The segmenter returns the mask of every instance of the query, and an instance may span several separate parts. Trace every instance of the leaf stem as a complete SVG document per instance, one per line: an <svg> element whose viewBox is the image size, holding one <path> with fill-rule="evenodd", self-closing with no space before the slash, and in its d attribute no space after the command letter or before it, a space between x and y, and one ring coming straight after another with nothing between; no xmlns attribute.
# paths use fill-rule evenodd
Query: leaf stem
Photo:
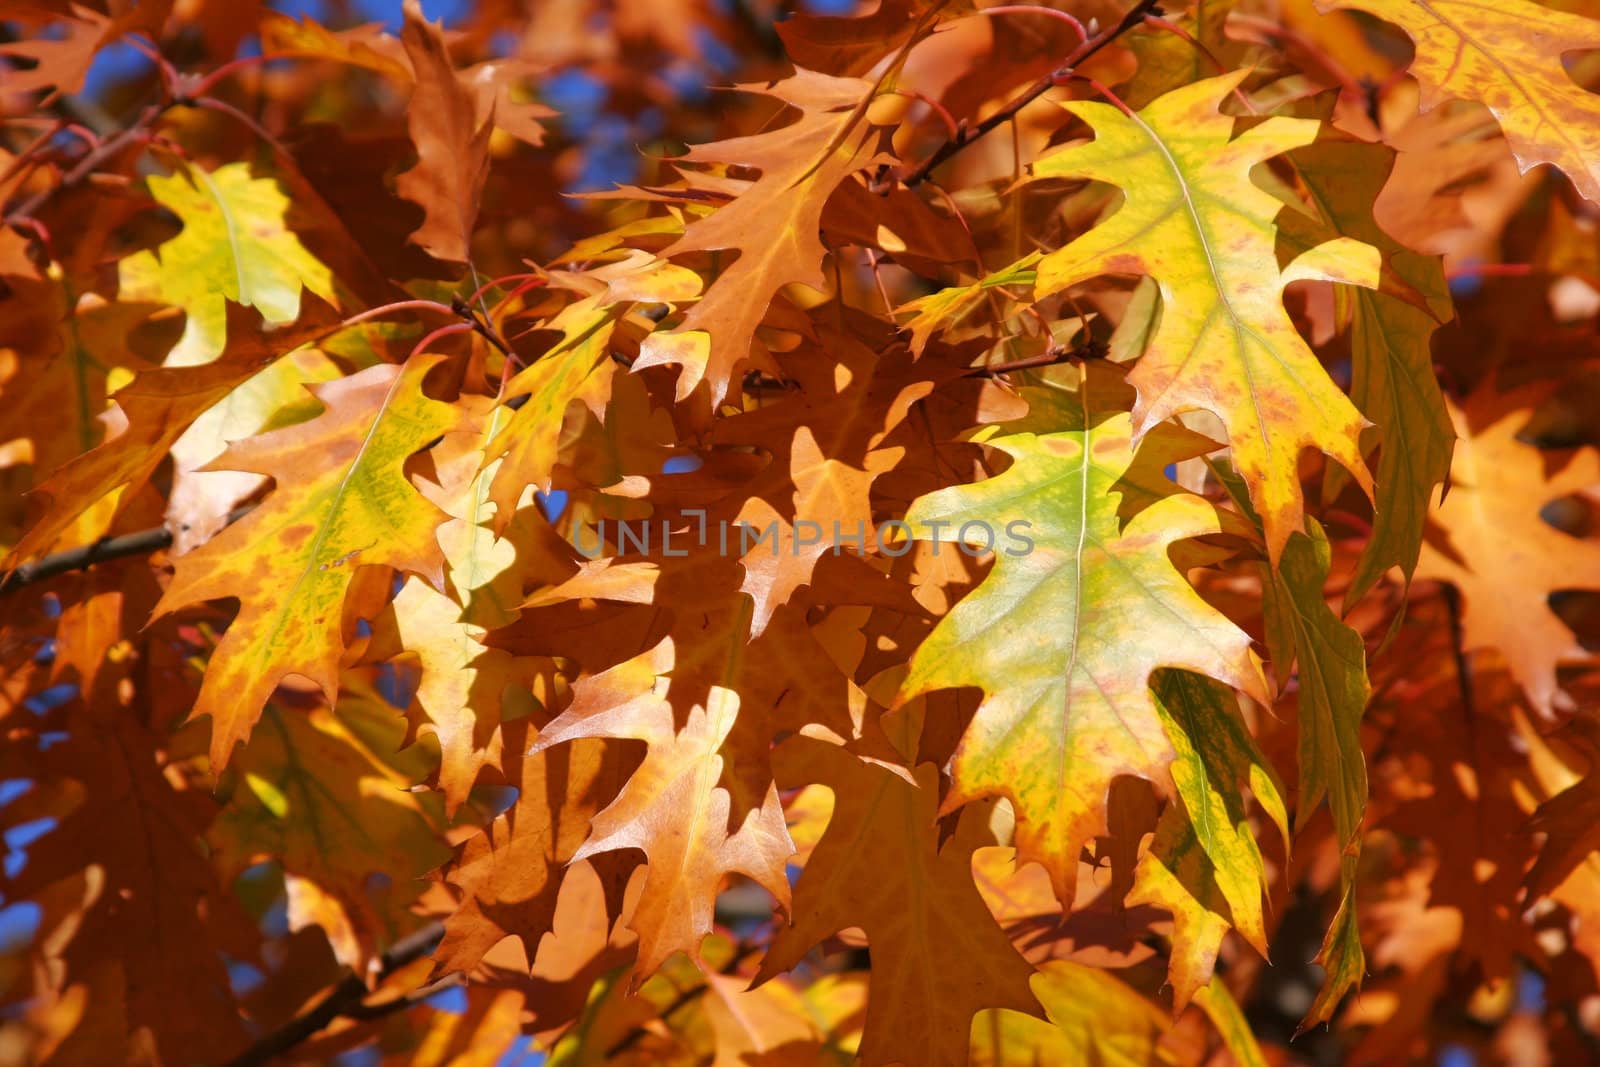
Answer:
<svg viewBox="0 0 1600 1067"><path fill-rule="evenodd" d="M31 218L55 193L74 187L87 179L101 165L133 142L147 138L154 126L172 105L168 104L149 104L131 125L104 140L81 158L77 164L55 185L38 191L6 214L0 224L9 225Z"/></svg>
<svg viewBox="0 0 1600 1067"><path fill-rule="evenodd" d="M1038 79L1014 99L988 118L973 126L960 128L958 136L947 139L934 153L899 179L907 186L913 187L927 180L934 169L989 132L1012 119L1024 108L1054 87L1078 66L1096 54L1128 30L1142 24L1146 15L1159 13L1158 0L1141 0L1118 23L1091 39L1084 40L1056 69Z"/></svg>
<svg viewBox="0 0 1600 1067"><path fill-rule="evenodd" d="M1083 23L1075 16L1063 10L1033 5L999 5L982 9L977 13L987 16L1006 14L1035 14L1044 15L1066 23L1077 31L1080 43L1090 40L1090 33Z"/></svg>

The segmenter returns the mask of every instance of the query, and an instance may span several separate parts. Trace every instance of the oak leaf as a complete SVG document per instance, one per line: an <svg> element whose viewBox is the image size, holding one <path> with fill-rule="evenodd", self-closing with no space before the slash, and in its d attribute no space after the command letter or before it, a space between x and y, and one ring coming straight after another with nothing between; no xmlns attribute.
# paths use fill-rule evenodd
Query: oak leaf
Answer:
<svg viewBox="0 0 1600 1067"><path fill-rule="evenodd" d="M667 364L680 365L676 396L685 400L703 380L708 382L713 406L724 399L735 367L751 357L757 328L780 288L791 283L820 289L826 280L821 266L826 251L820 240L821 219L829 194L852 174L886 159L884 132L868 119L866 106L875 90L870 82L801 71L792 78L764 87L745 86L746 91L765 93L802 111L797 122L770 132L695 146L682 158L685 162L753 167L761 173L730 202L688 225L682 237L661 252L664 257L731 250L738 254L672 332L655 332L643 342L634 369Z"/></svg>
<svg viewBox="0 0 1600 1067"><path fill-rule="evenodd" d="M1459 438L1452 495L1431 517L1417 576L1450 583L1461 593L1464 648L1496 650L1523 688L1535 712L1549 720L1570 700L1558 686L1557 671L1562 664L1590 660L1565 622L1552 610L1548 599L1553 591L1575 589L1600 590L1600 547L1551 527L1539 510L1555 499L1600 485L1600 452L1592 447L1567 450L1544 450L1518 439L1530 416L1527 407L1543 396L1540 386L1501 393L1491 380L1450 410Z"/></svg>
<svg viewBox="0 0 1600 1067"><path fill-rule="evenodd" d="M120 289L125 298L156 300L182 308L189 316L184 335L166 363L178 367L209 362L222 352L227 340L227 301L258 309L267 325L281 325L299 318L302 289L329 301L335 297L330 270L311 255L286 223L290 202L275 179L252 177L248 165L233 162L211 172L194 165L171 177L153 176L147 181L153 197L182 221L184 229L156 249L133 254L119 262Z"/></svg>
<svg viewBox="0 0 1600 1067"><path fill-rule="evenodd" d="M572 703L543 729L530 752L536 754L577 738L602 737L646 741L646 757L614 801L593 819L591 833L573 859L621 849L638 849L646 853L648 868L642 895L630 924L640 937L638 974L652 975L673 952L697 953L700 940L711 931L713 897L726 876L740 872L765 887L786 910L790 893L784 865L793 852L775 787L769 785L758 807L735 815L729 791L720 784L725 758L719 753L739 714L740 693L713 685L704 703L691 708L681 726L666 695L677 658L670 638L643 655L577 683Z"/></svg>
<svg viewBox="0 0 1600 1067"><path fill-rule="evenodd" d="M1427 111L1452 96L1481 101L1496 117L1523 170L1544 162L1559 167L1588 201L1600 201L1600 96L1579 85L1562 62L1565 54L1600 48L1600 21L1525 0L1489 4L1474 0L1318 0L1318 9L1355 8L1401 27L1417 45L1410 70L1424 88L1421 107Z"/></svg>
<svg viewBox="0 0 1600 1067"><path fill-rule="evenodd" d="M863 1063L965 1064L974 1015L983 1009L1006 1008L1029 1014L1038 1011L1027 981L1030 969L997 926L972 880L971 853L994 841L977 806L961 815L955 832L941 842L936 822L936 769L929 763L915 768L915 783L828 742L798 736L781 745L774 756L784 781L822 782L834 792L833 815L795 890L792 925L780 928L761 964L757 984L795 966L811 947L845 928L862 928L873 951L870 998L859 1054ZM940 965L953 954L964 962L958 969Z"/></svg>
<svg viewBox="0 0 1600 1067"><path fill-rule="evenodd" d="M1091 178L1119 185L1126 199L1111 217L1039 262L1035 293L1041 298L1103 274L1149 274L1160 285L1161 320L1129 379L1140 394L1132 415L1135 440L1171 416L1194 410L1214 411L1226 428L1234 465L1249 483L1251 500L1264 521L1269 551L1274 562L1301 523L1303 501L1296 465L1301 448L1316 447L1339 462L1370 495L1372 484L1358 441L1364 420L1317 361L1282 307L1281 289L1297 278L1377 285L1380 253L1371 246L1345 236L1314 247L1280 271L1274 257L1276 198L1251 182L1250 169L1268 158L1312 142L1319 130L1316 121L1273 117L1232 139L1234 120L1218 107L1245 76L1243 70L1176 89L1130 115L1106 104L1075 101L1064 106L1095 129L1096 140L1048 155L1034 165L1034 177Z"/></svg>
<svg viewBox="0 0 1600 1067"><path fill-rule="evenodd" d="M311 390L326 410L311 421L236 443L212 467L250 471L275 478L275 488L262 505L181 561L155 613L159 616L208 599L239 598L240 611L213 652L192 716L212 716L211 760L218 770L226 764L235 744L247 737L274 687L290 672L309 678L331 699L336 694L342 641L340 626L345 593L358 566L382 565L425 576L438 588L443 585L443 559L434 531L448 517L413 490L401 470L406 460L455 424L456 411L422 393L422 380L439 357L418 357L403 367L380 365Z"/></svg>
<svg viewBox="0 0 1600 1067"><path fill-rule="evenodd" d="M228 309L228 346L217 360L201 368L162 368L146 370L112 395L127 423L123 432L68 462L35 490L50 501L44 513L13 550L12 560L24 561L49 548L77 516L112 492L123 493L118 505L124 504L128 489L146 481L193 422L282 354L335 328L338 320L326 303L308 301L304 312L294 325L273 329L256 315L231 304Z"/></svg>
<svg viewBox="0 0 1600 1067"><path fill-rule="evenodd" d="M535 960L543 935L553 932L566 868L589 836L591 819L613 798L624 780L629 761L598 741L582 740L545 752L523 755L537 735L525 720L501 726L509 747L504 768L507 780L518 789L517 801L479 834L466 840L440 874L460 896L459 907L445 920L445 934L433 958L441 971L471 971L502 938L520 937L529 960ZM627 873L613 862L601 877L611 876L610 895L617 894L616 873Z"/></svg>
<svg viewBox="0 0 1600 1067"><path fill-rule="evenodd" d="M458 80L440 29L424 19L417 0L406 0L402 39L414 70L415 88L407 110L408 127L419 157L417 164L396 179L397 192L425 209L425 221L411 239L438 259L460 262L470 259L470 241L488 171L488 145L493 126L492 114L480 122L476 99Z"/></svg>
<svg viewBox="0 0 1600 1067"><path fill-rule="evenodd" d="M978 1028L972 1042L970 1063L977 1067L1032 1067L1036 1064L1090 1062L1112 1067L1147 1067L1180 1063L1163 1045L1162 1038L1170 1025L1165 1013L1131 987L1108 972L1064 959L1045 963L1029 983L1049 1017L1048 1022L1012 1011L998 1012L994 1029Z"/></svg>
<svg viewBox="0 0 1600 1067"><path fill-rule="evenodd" d="M1127 905L1152 904L1172 911L1175 927L1169 979L1174 989L1174 1010L1181 1013L1199 989L1209 984L1217 950L1226 928L1233 927L1265 958L1268 940L1261 903L1269 878L1254 831L1244 811L1242 790L1247 784L1288 845L1288 820L1274 774L1246 729L1233 696L1216 683L1185 672L1165 672L1156 686L1157 706L1177 755L1170 768L1178 800L1169 804L1158 825L1153 845L1141 860L1133 892L1126 898Z"/></svg>
<svg viewBox="0 0 1600 1067"><path fill-rule="evenodd" d="M1376 426L1382 445L1376 472L1373 532L1345 596L1350 605L1376 583L1391 566L1399 566L1408 580L1415 571L1434 488L1448 481L1455 434L1432 364L1430 342L1437 326L1451 317L1452 309L1441 263L1398 244L1373 219L1371 206L1388 183L1395 156L1388 149L1351 141L1323 140L1291 153L1296 172L1329 229L1381 250L1386 274L1379 289L1352 287L1337 294L1349 308L1353 371L1350 398ZM1284 212L1279 233L1296 247L1314 248L1330 235L1295 212Z"/></svg>
<svg viewBox="0 0 1600 1067"><path fill-rule="evenodd" d="M998 551L990 574L944 618L914 654L899 700L944 687L979 686L986 695L955 754L945 811L982 796L1005 795L1016 809L1019 859L1043 863L1061 899L1071 900L1081 845L1105 832L1105 797L1113 777L1123 773L1163 781L1174 754L1150 693L1151 674L1162 666L1190 669L1266 700L1265 681L1244 632L1201 600L1167 556L1173 543L1222 529L1214 506L1165 482L1158 472L1195 443L1180 437L1178 449L1156 432L1135 452L1129 415L1099 405L1095 375L1079 389L1077 418L1056 433L1003 435L990 442L1015 460L1009 470L982 483L945 489L917 501L906 518L916 530L946 524L937 541L960 544L964 523L999 531L1030 523L1031 552L1014 547ZM1126 481L1144 508L1124 524L1119 515ZM1013 613L1048 621L1020 633L1004 622ZM1101 378L1098 388L1114 396L1114 387Z"/></svg>
<svg viewBox="0 0 1600 1067"><path fill-rule="evenodd" d="M339 904L357 932L368 940L405 916L404 908L420 887L419 878L448 858L437 799L412 792L420 759L394 756L401 729L397 716L377 695L348 692L336 711L327 707L268 706L259 727L229 767L239 776L233 801L214 824L208 838L225 870L235 876L252 864L269 858L281 863L286 872L308 881ZM366 887L373 872L383 872L396 879L399 901L392 914L376 913Z"/></svg>

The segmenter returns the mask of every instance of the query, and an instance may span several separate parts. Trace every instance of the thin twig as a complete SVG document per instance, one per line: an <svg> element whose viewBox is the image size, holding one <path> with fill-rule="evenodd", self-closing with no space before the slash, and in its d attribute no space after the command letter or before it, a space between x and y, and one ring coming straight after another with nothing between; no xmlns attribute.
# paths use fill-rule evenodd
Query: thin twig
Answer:
<svg viewBox="0 0 1600 1067"><path fill-rule="evenodd" d="M113 537L103 537L91 543L45 556L35 562L22 565L0 578L0 598L13 593L21 588L73 570L85 569L96 564L121 558L149 554L171 546L174 538L173 532L164 525ZM257 504L251 503L235 508L228 514L226 524L230 525L254 509Z"/></svg>
<svg viewBox="0 0 1600 1067"><path fill-rule="evenodd" d="M968 376L993 376L1005 373L1051 366L1074 360L1101 359L1108 355L1104 345L1098 342L1089 342L1088 344L1067 349L1047 351L1037 356L977 367L968 372Z"/></svg>
<svg viewBox="0 0 1600 1067"><path fill-rule="evenodd" d="M699 998L709 991L711 984L707 981L680 992L676 998L659 1013L659 1018L665 1020L685 1006ZM649 1032L645 1026L636 1026L609 1048L605 1057L608 1062L616 1058L643 1038ZM733 973L741 963L756 951L756 946L748 943L742 943L735 954L717 972L724 975Z"/></svg>
<svg viewBox="0 0 1600 1067"><path fill-rule="evenodd" d="M1034 82L1018 96L988 118L971 127L962 127L958 135L945 141L935 152L899 179L908 187L913 187L927 180L934 169L992 130L1012 119L1024 108L1058 84L1059 80L1071 74L1075 67L1086 61L1128 30L1142 24L1146 15L1159 13L1158 0L1141 0L1116 25L1080 45L1057 68Z"/></svg>
<svg viewBox="0 0 1600 1067"><path fill-rule="evenodd" d="M133 123L119 132L108 137L81 158L77 164L55 185L41 190L4 215L3 223L9 225L20 220L31 218L50 198L60 191L74 187L87 179L104 163L133 142L146 136L172 104L151 104L144 109Z"/></svg>
<svg viewBox="0 0 1600 1067"><path fill-rule="evenodd" d="M364 1002L370 991L368 984L359 975L349 974L312 1009L264 1035L241 1054L228 1062L226 1067L263 1067L309 1038L340 1017L369 1018L377 1017L400 1008L389 1008L389 1004L406 1002L407 998L368 1006ZM444 935L443 923L432 922L397 941L381 955L375 968L376 980L380 982L402 968L429 954Z"/></svg>
<svg viewBox="0 0 1600 1067"><path fill-rule="evenodd" d="M457 297L452 300L451 309L467 323L482 337L505 356L520 365L524 362L511 348L490 323L485 320L463 298Z"/></svg>

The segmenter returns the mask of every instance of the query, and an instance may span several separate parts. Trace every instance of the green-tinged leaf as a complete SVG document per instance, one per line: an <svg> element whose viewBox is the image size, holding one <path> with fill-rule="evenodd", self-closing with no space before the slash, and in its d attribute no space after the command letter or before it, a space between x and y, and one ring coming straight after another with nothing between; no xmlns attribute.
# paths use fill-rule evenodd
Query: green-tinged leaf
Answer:
<svg viewBox="0 0 1600 1067"><path fill-rule="evenodd" d="M1341 864L1341 879L1343 887L1340 906L1314 960L1326 971L1323 984L1300 1026L1301 1030L1329 1020L1347 992L1358 987L1365 976L1365 960L1357 918L1355 876L1356 857L1346 857Z"/></svg>
<svg viewBox="0 0 1600 1067"><path fill-rule="evenodd" d="M236 742L246 738L275 686L289 672L309 678L331 699L337 691L344 597L359 566L382 565L418 574L443 587L443 560L434 531L448 517L414 490L401 471L405 460L455 425L456 411L422 394L421 382L438 357L421 357L402 367L383 364L311 390L326 409L316 419L236 443L212 467L268 475L276 486L260 507L182 560L155 613L161 615L206 600L238 598L240 610L211 657L192 716L213 716L211 756L214 767L225 765Z"/></svg>
<svg viewBox="0 0 1600 1067"><path fill-rule="evenodd" d="M297 323L270 330L256 315L233 306L228 347L218 360L202 368L156 368L145 370L113 396L128 424L122 433L66 463L36 490L49 499L49 506L14 551L13 558L21 562L49 548L78 516L111 493L121 493L117 504L125 505L129 489L147 481L170 452L178 448L193 424L203 421L253 380L270 376L281 355L337 326L337 318L327 305L314 300ZM220 446L203 458L210 459L222 450Z"/></svg>
<svg viewBox="0 0 1600 1067"><path fill-rule="evenodd" d="M1030 986L1049 1016L1049 1023L1014 1011L987 1012L973 1028L970 1064L974 1067L1035 1067L1046 1064L1092 1064L1098 1067L1149 1067L1179 1063L1161 1041L1171 1025L1165 1012L1122 981L1103 970L1064 960L1051 960L1031 978Z"/></svg>
<svg viewBox="0 0 1600 1067"><path fill-rule="evenodd" d="M958 326L966 316L992 295L992 289L1011 285L1032 285L1037 277L1034 268L1040 257L1040 253L1033 253L1019 261L968 285L947 287L929 295L908 302L895 310L897 316L909 313L911 317L902 323L902 328L911 331L911 351L919 357L928 343L934 336Z"/></svg>
<svg viewBox="0 0 1600 1067"><path fill-rule="evenodd" d="M529 486L548 491L566 409L573 400L583 400L598 417L603 412L614 367L607 355L619 309L603 304L598 297L589 297L566 307L547 327L562 333L564 337L547 353L515 375L505 389L506 399L528 398L487 446L486 459L501 459L490 485L490 500L495 504L494 528L502 533L512 520L520 497Z"/></svg>
<svg viewBox="0 0 1600 1067"><path fill-rule="evenodd" d="M392 760L403 726L395 711L373 696L346 693L336 712L319 706L307 709L272 706L263 711L261 724L234 762L241 779L231 802L209 834L219 860L233 876L257 861L272 860L334 896L354 919L360 917L373 903L365 888L372 873L381 871L400 882L399 891L413 895L422 888L417 879L448 859L438 801L411 791L415 760ZM409 898L397 903L393 916L402 916Z"/></svg>
<svg viewBox="0 0 1600 1067"><path fill-rule="evenodd" d="M285 223L290 201L274 179L252 178L249 166L233 162L210 172L193 165L170 177L152 176L148 181L152 196L182 221L183 231L154 250L130 256L120 262L120 291L125 299L157 300L182 308L189 317L184 336L167 360L169 365L182 366L209 362L222 351L226 341L226 302L257 308L267 325L291 322L298 317L302 288L330 301L334 297L334 283L329 269L313 257Z"/></svg>
<svg viewBox="0 0 1600 1067"><path fill-rule="evenodd" d="M1124 774L1164 781L1174 753L1150 692L1151 673L1164 666L1193 670L1266 700L1265 684L1247 635L1198 596L1168 556L1174 543L1222 529L1213 505L1160 479L1163 466L1195 454L1197 435L1152 433L1135 453L1128 413L1102 406L1120 384L1095 374L1081 389L1076 423L1052 434L1014 434L991 442L1015 460L1007 472L978 484L943 489L916 501L906 520L946 544L967 536L981 546L984 523L1001 546L989 576L943 619L915 653L899 701L933 690L977 685L986 695L956 752L945 811L982 796L1005 795L1016 809L1019 858L1044 864L1061 899L1070 900L1082 844L1105 831L1106 794L1113 777ZM1126 484L1155 498L1125 524L1119 515ZM1015 525L1034 541L1031 552L999 538Z"/></svg>
<svg viewBox="0 0 1600 1067"><path fill-rule="evenodd" d="M1328 800L1341 853L1342 904L1318 959L1329 975L1306 1019L1306 1025L1327 1020L1345 991L1360 982L1365 964L1355 918L1354 882L1361 843L1359 836L1368 793L1365 759L1360 745L1359 724L1370 694L1362 635L1342 622L1325 600L1323 590L1331 563L1331 549L1321 526L1311 521L1307 533L1292 537L1276 574L1264 575L1269 646L1276 664L1283 664L1291 654L1297 664L1300 786L1295 825L1302 828L1325 796Z"/></svg>
<svg viewBox="0 0 1600 1067"><path fill-rule="evenodd" d="M1381 289L1347 288L1338 292L1349 309L1353 377L1350 396L1377 428L1382 449L1377 464L1373 531L1345 595L1345 604L1353 604L1391 568L1398 565L1408 580L1417 567L1429 507L1436 487L1448 479L1455 435L1433 367L1430 340L1439 323L1451 317L1452 307L1440 259L1406 249L1383 231L1374 220L1371 207L1389 178L1395 154L1385 146L1329 139L1296 151L1291 157L1302 184L1324 219L1321 227L1297 212L1285 212L1280 221L1281 236L1295 248L1312 248L1336 233L1357 239L1381 250L1387 272Z"/></svg>
<svg viewBox="0 0 1600 1067"><path fill-rule="evenodd" d="M1170 91L1133 116L1101 102L1074 102L1064 105L1095 129L1096 140L1048 155L1034 166L1035 177L1084 177L1115 183L1126 193L1124 203L1110 218L1039 263L1036 295L1042 297L1105 274L1150 274L1161 286L1160 324L1130 378L1140 395L1132 417L1136 437L1174 415L1195 409L1214 411L1225 425L1236 465L1265 524L1270 555L1276 561L1290 535L1301 528L1303 501L1297 468L1301 449L1318 448L1342 464L1369 493L1372 485L1358 442L1363 419L1301 339L1282 304L1282 288L1294 279L1318 278L1374 286L1378 281L1379 253L1369 245L1345 237L1319 245L1281 271L1274 256L1276 199L1249 180L1254 165L1315 139L1318 122L1272 117L1230 140L1235 121L1217 108L1247 73L1240 71Z"/></svg>
<svg viewBox="0 0 1600 1067"><path fill-rule="evenodd" d="M1322 799L1327 795L1341 844L1353 845L1367 797L1365 765L1359 741L1359 725L1369 694L1362 635L1341 621L1324 599L1323 589L1331 564L1331 547L1319 524L1308 523L1309 535L1295 535L1278 574L1272 578L1266 601L1269 633L1292 636L1292 649L1268 641L1275 667L1291 657L1296 661L1300 710L1300 794L1296 817L1297 829L1303 826Z"/></svg>
<svg viewBox="0 0 1600 1067"><path fill-rule="evenodd" d="M1221 938L1231 925L1264 957L1268 941L1261 902L1268 876L1254 832L1244 811L1243 788L1247 783L1288 843L1288 820L1275 778L1242 722L1234 696L1219 684L1186 672L1168 671L1156 684L1157 706L1177 755L1171 770L1179 801L1168 806L1158 825L1154 844L1141 860L1128 905L1149 904L1169 910L1174 916L1173 950L1169 973L1178 1012L1210 979Z"/></svg>
<svg viewBox="0 0 1600 1067"><path fill-rule="evenodd" d="M1194 999L1209 1018L1238 1067L1268 1067L1268 1061L1239 1003L1221 982L1214 981L1196 991Z"/></svg>

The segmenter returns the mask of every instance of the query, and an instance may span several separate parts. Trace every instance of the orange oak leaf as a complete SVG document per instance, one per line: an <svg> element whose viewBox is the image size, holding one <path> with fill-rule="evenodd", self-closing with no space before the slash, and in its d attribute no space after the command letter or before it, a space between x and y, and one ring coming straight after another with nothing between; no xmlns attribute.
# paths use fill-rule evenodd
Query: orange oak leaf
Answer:
<svg viewBox="0 0 1600 1067"><path fill-rule="evenodd" d="M630 762L612 746L584 739L546 751L524 756L536 735L525 719L501 727L509 747L504 767L508 779L519 790L517 801L476 836L466 839L440 875L460 896L460 905L445 920L445 935L433 957L440 971L471 971L505 937L520 937L529 960L535 959L543 935L554 931L559 894L568 868L589 835L591 819L618 793ZM615 862L623 857L597 857L611 882L610 895L615 897L628 868Z"/></svg>
<svg viewBox="0 0 1600 1067"><path fill-rule="evenodd" d="M711 931L713 898L725 876L742 873L770 891L784 910L790 895L784 865L794 852L775 787L769 784L760 805L732 819L732 795L721 783L725 759L720 752L738 717L741 694L715 685L678 725L667 693L678 656L670 637L644 654L576 684L572 704L544 728L531 751L536 754L577 738L603 737L646 741L646 757L614 801L592 820L592 833L573 858L580 859L619 849L638 849L646 853L648 869L640 900L629 925L639 936L639 976L652 975L673 952L697 953L701 939Z"/></svg>
<svg viewBox="0 0 1600 1067"><path fill-rule="evenodd" d="M213 717L211 760L217 769L225 765L235 744L247 737L274 687L290 672L310 679L332 700L343 643L340 627L345 594L358 567L376 565L393 567L428 578L437 588L443 584L443 557L434 530L449 517L411 488L401 469L406 460L455 424L457 412L422 393L422 379L441 357L417 357L403 367L380 365L310 390L326 409L316 419L234 444L211 468L255 472L274 478L276 487L258 508L181 561L156 611L157 616L203 601L237 597L240 611L213 653L192 715Z"/></svg>
<svg viewBox="0 0 1600 1067"><path fill-rule="evenodd" d="M802 70L793 77L764 87L744 86L745 91L764 93L802 110L799 120L778 130L693 147L682 159L686 162L751 167L761 171L732 201L688 225L682 237L661 252L664 257L732 250L738 254L673 331L652 333L644 342L633 368L679 364L678 399L686 399L702 381L708 381L713 405L721 402L737 365L754 357L755 331L780 288L793 282L820 289L826 280L821 266L826 251L819 237L823 210L832 191L856 172L888 159L883 131L867 119L865 106L874 91L871 83L851 78L837 78Z"/></svg>
<svg viewBox="0 0 1600 1067"><path fill-rule="evenodd" d="M480 123L475 95L459 82L441 31L423 18L418 0L407 0L402 38L415 73L415 88L407 112L409 131L418 152L418 164L396 178L399 194L424 208L425 221L411 239L438 259L460 262L470 259L469 245L488 171L488 145L493 126L492 114Z"/></svg>
<svg viewBox="0 0 1600 1067"><path fill-rule="evenodd" d="M146 482L192 422L259 371L295 347L332 331L339 323L336 311L312 295L307 295L301 317L290 326L268 328L257 312L235 304L228 304L228 346L215 362L198 367L147 369L113 395L128 425L120 434L68 462L35 490L50 500L45 512L12 551L11 561L17 564L49 549L77 517L110 493L122 491L124 505L128 489Z"/></svg>
<svg viewBox="0 0 1600 1067"><path fill-rule="evenodd" d="M18 57L34 62L32 69L11 67L4 72L3 86L10 91L25 92L41 89L53 89L58 92L72 94L80 92L98 51L122 32L117 21L87 7L72 4L73 17L53 23L61 32L49 35L39 32L22 40L0 44L0 55ZM29 11L27 5L20 5L17 15L49 17L53 13L47 10ZM31 18L22 25L34 22Z"/></svg>
<svg viewBox="0 0 1600 1067"><path fill-rule="evenodd" d="M245 1037L221 953L249 953L251 922L206 857L201 841L217 811L217 802L203 790L178 788L162 771L155 735L139 723L134 710L109 704L76 718L62 743L27 752L29 776L44 784L69 779L81 785L77 800L54 830L29 847L26 865L3 883L7 899L38 899L64 880L89 880L78 912L58 936L66 943L57 947L71 981L87 979L93 970L109 963L123 992L126 1029L149 1028L164 1059L182 1060L198 1047L236 1051Z"/></svg>
<svg viewBox="0 0 1600 1067"><path fill-rule="evenodd" d="M938 773L931 763L915 768L915 786L884 767L865 762L839 745L799 736L780 745L773 757L784 782L821 782L834 792L833 815L796 888L792 925L780 927L755 979L761 983L798 964L811 947L845 928L860 927L873 952L867 1018L859 1052L863 1064L965 1065L974 1014L985 1009L1004 1008L1035 1015L1040 1011L1028 984L1031 970L992 918L972 878L971 859L974 849L995 843L978 806L962 814L955 832L942 842L936 819Z"/></svg>
<svg viewBox="0 0 1600 1067"><path fill-rule="evenodd" d="M1565 622L1550 608L1549 595L1557 590L1600 590L1600 545L1565 534L1545 521L1539 510L1555 499L1600 485L1600 449L1545 450L1518 439L1543 391L1539 385L1500 394L1490 381L1450 410L1459 436L1451 494L1430 519L1417 577L1451 583L1462 594L1464 642L1467 649L1492 649L1502 656L1536 711L1548 720L1569 701L1558 687L1557 668L1565 663L1592 661Z"/></svg>
<svg viewBox="0 0 1600 1067"><path fill-rule="evenodd" d="M851 537L861 554L875 550L875 520L868 497L874 480L900 460L905 447L884 442L907 418L914 404L931 393L941 377L947 380L962 373L962 368L919 368L922 373L909 373L911 361L905 350L876 353L856 339L828 331L823 336L832 364L807 351L784 366L794 365L793 378L798 388L776 403L718 422L710 435L714 443L756 446L772 452L771 464L738 491L746 495L735 520L751 525L760 535L773 528L771 540L759 539L740 557L745 576L740 589L754 600L753 633L760 635L777 609L810 580L820 558Z"/></svg>

